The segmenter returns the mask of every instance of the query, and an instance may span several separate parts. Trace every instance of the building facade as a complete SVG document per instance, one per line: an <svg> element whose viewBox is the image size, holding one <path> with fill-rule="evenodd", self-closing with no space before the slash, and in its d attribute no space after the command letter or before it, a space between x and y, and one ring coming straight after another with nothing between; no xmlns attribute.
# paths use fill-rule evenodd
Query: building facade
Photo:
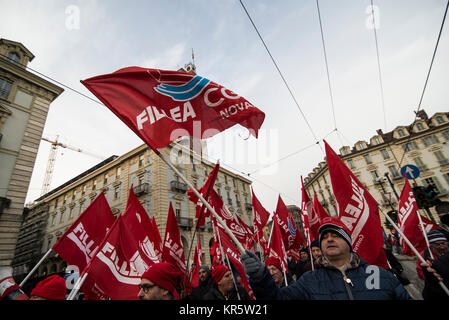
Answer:
<svg viewBox="0 0 449 320"><path fill-rule="evenodd" d="M23 216L25 200L48 111L51 103L62 93L63 89L26 70L26 66L34 59L34 55L21 43L0 38L0 266L7 266L11 264Z"/></svg>
<svg viewBox="0 0 449 320"><path fill-rule="evenodd" d="M194 230L196 205L187 199L188 186L152 151L144 144L119 157L113 157L57 188L36 200L30 208L22 227L21 237L18 244L13 265L16 279L23 278L56 241L99 194L103 190L114 215L124 212L131 186L150 217L154 216L163 240L170 201L173 206L181 233L186 259ZM251 181L241 176L221 167L214 188L221 197L232 213L239 215L248 225L252 225L252 212L250 187ZM173 142L169 147L160 150L164 157L171 159L178 170L198 189L202 186L215 165L196 154L189 152L189 148ZM208 217L205 226L201 228L201 243L203 250L203 262L211 264L209 250L212 244L213 235L210 220ZM40 267L37 276L63 271L66 263L53 254ZM33 236L33 229L40 233Z"/></svg>
<svg viewBox="0 0 449 320"><path fill-rule="evenodd" d="M426 210L420 209L421 214L437 222L449 212L449 198L448 194L449 186L449 113L444 112L436 113L429 118L423 109L417 113L417 120L410 125L399 126L390 132L384 133L379 129L369 142L363 141L357 141L353 147L345 146L339 149L341 158L381 206L383 211L388 212L392 210L397 210L398 200L404 185L405 180L400 171L399 162L403 166L409 163L416 166L421 170L418 178L410 181L412 187L417 185L422 186L432 185L436 188L441 204ZM305 189L312 198L315 192L319 201L332 216L338 216L337 204L333 194L327 163L322 160L304 180ZM383 223L385 222L384 216L380 215Z"/></svg>

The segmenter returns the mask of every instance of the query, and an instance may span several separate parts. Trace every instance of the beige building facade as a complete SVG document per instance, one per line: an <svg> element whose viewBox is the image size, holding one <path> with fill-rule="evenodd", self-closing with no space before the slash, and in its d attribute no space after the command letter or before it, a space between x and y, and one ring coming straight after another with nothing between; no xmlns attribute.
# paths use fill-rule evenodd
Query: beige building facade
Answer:
<svg viewBox="0 0 449 320"><path fill-rule="evenodd" d="M26 275L37 262L98 195L103 190L114 215L117 215L125 210L130 188L132 188L150 217L154 216L163 240L170 201L173 206L181 233L186 259L194 230L196 206L187 197L188 186L150 149L144 144L119 157L113 156L100 164L36 200L29 209L28 218L24 221L13 265L15 278L19 279ZM250 187L251 181L222 167L221 167L214 187L232 213L239 215L247 224L252 225L252 212ZM172 160L178 170L195 186L201 188L215 164L190 151L180 144L174 143L168 147L160 150L164 157ZM200 229L204 263L211 264L209 252L213 237L211 223L208 217L205 227ZM54 255L43 263L35 277L63 271L66 265L61 259Z"/></svg>
<svg viewBox="0 0 449 320"><path fill-rule="evenodd" d="M437 206L430 208L430 214L425 209L420 209L421 214L439 223L441 218L449 213L449 117L449 113L445 112L435 113L432 117L428 117L425 110L418 111L416 122L410 125L400 125L390 132L384 134L381 129L368 141L357 141L353 147L344 146L338 150L341 158L368 190L381 206L384 212L398 209L398 200L404 185L405 181L400 172L399 162L403 166L409 164L417 166L420 170L419 178L410 181L411 185L425 186L434 185L438 193L438 197L442 203ZM327 163L322 160L304 180L305 187L311 199L316 192L319 201L332 216L338 216L337 205L333 193ZM380 215L383 224L385 221L384 215Z"/></svg>
<svg viewBox="0 0 449 320"><path fill-rule="evenodd" d="M26 66L34 59L34 55L21 43L5 39L0 39L0 266L9 266L12 261L23 216L25 200L48 111L51 103L62 93L63 89L28 71Z"/></svg>

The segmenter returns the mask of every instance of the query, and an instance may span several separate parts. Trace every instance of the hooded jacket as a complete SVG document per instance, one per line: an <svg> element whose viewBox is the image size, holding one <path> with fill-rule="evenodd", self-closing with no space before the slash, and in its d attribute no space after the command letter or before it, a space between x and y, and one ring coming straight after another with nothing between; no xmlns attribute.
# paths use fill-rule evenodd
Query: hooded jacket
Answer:
<svg viewBox="0 0 449 320"><path fill-rule="evenodd" d="M290 286L278 289L266 268L262 276L258 279L250 278L250 284L257 300L266 300L379 300L411 300L410 296L394 275L380 267L370 265L360 258L356 253L352 253L350 265L343 272L331 265L329 261L323 256L317 259L317 263L320 266L313 271L306 272L300 279ZM344 275L350 280L345 281Z"/></svg>

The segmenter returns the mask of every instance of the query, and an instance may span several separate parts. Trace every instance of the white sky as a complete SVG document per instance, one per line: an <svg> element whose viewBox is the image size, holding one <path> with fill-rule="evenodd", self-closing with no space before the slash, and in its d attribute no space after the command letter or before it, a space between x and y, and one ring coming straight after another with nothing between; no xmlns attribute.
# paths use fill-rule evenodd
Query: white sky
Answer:
<svg viewBox="0 0 449 320"><path fill-rule="evenodd" d="M210 156L244 173L252 172L301 149L311 147L252 175L254 190L264 206L271 212L275 209L279 193L287 204L300 204L300 175L306 176L324 157L323 149L318 146L303 117L291 97L238 0L121 1L115 0L55 1L0 1L0 37L21 42L36 56L28 66L95 99L78 81L94 76L113 72L123 67L134 66L175 70L191 61L191 50L194 49L198 74L219 83L243 96L267 114L258 140L246 139L247 134L237 126L208 140ZM379 25L377 31L384 91L386 128L381 103L373 29L366 27L370 17L370 0L320 0L320 4L333 93L337 127L343 136L331 131L335 128L332 112L315 0L267 1L245 0L245 5L291 88L316 137L322 142L323 136L337 152L342 143L351 146L359 140L368 140L380 128L387 132L399 125L408 125L413 121L443 16L446 0L375 0ZM122 155L143 142L106 108L66 88L64 93L51 104L43 136L52 139L59 135L59 141L107 157L114 154ZM446 24L422 106L430 116L437 112L448 111L449 49L448 29ZM97 158L60 148L57 156L52 186L56 187L99 162ZM51 144L42 140L27 197L27 203L39 197Z"/></svg>

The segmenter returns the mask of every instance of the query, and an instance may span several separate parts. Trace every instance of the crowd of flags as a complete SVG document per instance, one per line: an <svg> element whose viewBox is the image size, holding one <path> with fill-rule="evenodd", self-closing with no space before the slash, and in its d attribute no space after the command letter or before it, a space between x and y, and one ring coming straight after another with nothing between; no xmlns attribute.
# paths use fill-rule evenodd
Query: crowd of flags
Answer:
<svg viewBox="0 0 449 320"><path fill-rule="evenodd" d="M186 265L185 249L181 240L181 235L171 202L168 210L164 240L162 240L157 225L140 203L131 186L125 211L114 218L103 192L99 195L52 247L67 264L75 265L80 269L81 289L87 299L137 299L140 276L153 264L159 262L170 262L184 275L179 287L187 294L198 284L198 268L203 262L199 227L204 225L206 217L210 217L213 228L213 245L209 252L213 256L212 267L219 264L231 264L241 275L241 284L254 300L253 293L240 260L241 248L255 251L256 245L262 248L262 258L275 257L281 261L283 272L288 272L287 261L288 255L299 262L299 250L318 238L318 229L324 219L329 215L319 201L315 193L313 203L306 191L301 176L301 219L303 223L304 236L296 224L293 216L279 195L276 209L272 217L272 227L267 240L263 231L271 215L252 191L253 222L251 228L239 216L232 213L214 189L214 185L220 166L218 162L202 187L196 190L208 203L215 212L211 213L192 189L188 191L189 200L196 204L196 226L198 240L194 253L192 266ZM85 80L81 82L161 157L158 149L166 146L180 136L185 135L206 138L237 124L245 126L257 137L257 133L265 117L264 113L233 92L207 79L182 72L169 71L131 67L113 73ZM324 140L327 163L334 195L338 206L338 217L351 233L353 250L369 263L388 269L389 267L383 247L384 239L377 202L364 186ZM398 227L419 251L427 247L425 233L437 226L420 216L407 178L399 202ZM401 241L404 254L414 255L406 243ZM200 137L194 129L194 121L200 122ZM177 129L178 135L171 134Z"/></svg>

